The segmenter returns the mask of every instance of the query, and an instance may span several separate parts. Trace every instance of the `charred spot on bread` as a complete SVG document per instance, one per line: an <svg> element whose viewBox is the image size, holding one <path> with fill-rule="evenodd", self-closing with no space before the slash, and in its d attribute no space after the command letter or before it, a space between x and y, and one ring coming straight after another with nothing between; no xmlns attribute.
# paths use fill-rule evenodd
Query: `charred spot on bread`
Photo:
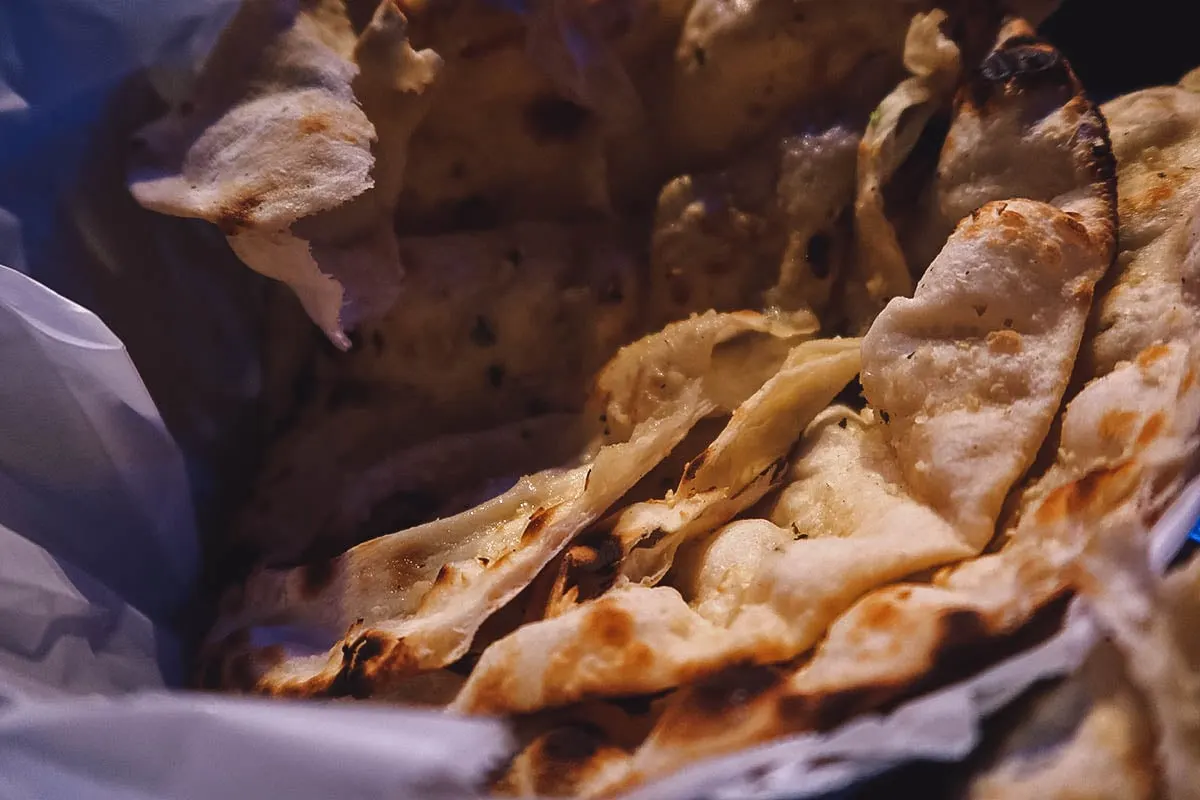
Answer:
<svg viewBox="0 0 1200 800"><path fill-rule="evenodd" d="M691 705L697 713L711 717L720 717L748 703L779 685L784 677L778 667L767 665L741 664L726 668L696 682L691 691Z"/></svg>

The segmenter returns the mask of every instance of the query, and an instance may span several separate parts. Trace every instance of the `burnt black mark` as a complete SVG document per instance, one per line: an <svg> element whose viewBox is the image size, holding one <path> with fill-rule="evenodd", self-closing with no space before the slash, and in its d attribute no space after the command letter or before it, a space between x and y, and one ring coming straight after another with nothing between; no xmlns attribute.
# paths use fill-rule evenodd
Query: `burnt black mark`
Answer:
<svg viewBox="0 0 1200 800"><path fill-rule="evenodd" d="M698 67L704 67L707 62L707 51L702 46L696 45L693 50L693 59Z"/></svg>
<svg viewBox="0 0 1200 800"><path fill-rule="evenodd" d="M822 232L814 235L809 239L806 250L806 259L814 276L822 281L830 276L832 269L832 237L827 233Z"/></svg>
<svg viewBox="0 0 1200 800"><path fill-rule="evenodd" d="M215 223L220 230L227 235L232 235L244 228L251 226L254 221L254 214L264 201L261 197L249 195L231 199L219 209Z"/></svg>
<svg viewBox="0 0 1200 800"><path fill-rule="evenodd" d="M499 388L503 385L506 375L505 367L501 364L492 364L487 367L486 374L486 379L489 385L495 388Z"/></svg>
<svg viewBox="0 0 1200 800"><path fill-rule="evenodd" d="M1037 101L1022 100L1030 122L1043 116L1070 99L1076 89L1076 84L1067 62L1057 50L1046 44L1038 43L998 49L990 53L973 74L970 83L970 92L973 104L982 108L992 96L1006 86L1019 91L1038 90L1043 94Z"/></svg>
<svg viewBox="0 0 1200 800"><path fill-rule="evenodd" d="M986 58L979 68L980 76L987 81L996 82L1025 79L1053 71L1065 77L1064 61L1061 55L1054 49L1044 45L1032 46L1024 44L1012 48L1004 47L993 52Z"/></svg>
<svg viewBox="0 0 1200 800"><path fill-rule="evenodd" d="M544 143L559 142L570 142L579 136L589 121L591 114L587 109L569 100L551 95L547 95L538 98L530 103L525 112L526 125L532 137L536 140Z"/></svg>
<svg viewBox="0 0 1200 800"><path fill-rule="evenodd" d="M708 455L708 450L706 449L699 454L688 463L684 470L683 477L684 481L690 481L694 480L698 472L706 462Z"/></svg>
<svg viewBox="0 0 1200 800"><path fill-rule="evenodd" d="M497 336L491 323L484 315L478 315L470 331L469 336L472 343L480 347L490 347L495 345L497 341Z"/></svg>
<svg viewBox="0 0 1200 800"><path fill-rule="evenodd" d="M527 542L537 537L551 520L553 508L546 508L538 507L530 517L522 534L521 541L523 543Z"/></svg>
<svg viewBox="0 0 1200 800"><path fill-rule="evenodd" d="M301 573L301 593L306 598L311 598L317 595L329 586L335 574L335 564L333 560L325 559L313 562L303 567Z"/></svg>
<svg viewBox="0 0 1200 800"><path fill-rule="evenodd" d="M786 695L780 698L778 704L778 715L787 722L789 726L801 730L828 731L855 715L876 708L894 696L894 690L888 686L859 686L820 695Z"/></svg>
<svg viewBox="0 0 1200 800"><path fill-rule="evenodd" d="M584 534L577 543L568 550L564 558L563 567L564 583L567 588L574 587L578 589L577 601L581 602L599 597L615 583L624 551L619 538L610 531L598 530Z"/></svg>
<svg viewBox="0 0 1200 800"><path fill-rule="evenodd" d="M1096 180L1104 185L1106 194L1111 208L1110 220L1116 232L1118 223L1116 202L1117 188L1116 160L1112 151L1111 140L1107 122L1100 110L1093 105L1089 108L1087 116L1078 126L1077 138L1084 141L1090 141L1091 166Z"/></svg>
<svg viewBox="0 0 1200 800"><path fill-rule="evenodd" d="M388 640L377 634L368 633L361 636L349 644L343 645L343 662L341 668L324 693L331 697L351 697L357 699L364 699L370 696L374 682L369 673L370 662L384 653Z"/></svg>
<svg viewBox="0 0 1200 800"><path fill-rule="evenodd" d="M1011 632L997 632L975 611L968 609L952 610L941 619L936 648L932 654L929 668L922 671L917 679L852 686L828 694L787 696L780 698L778 711L791 730L829 731L856 715L870 711L888 712L908 699L967 678L1011 655L1024 651L1045 640L1060 628L1070 597L1065 592L1042 606L1028 623Z"/></svg>
<svg viewBox="0 0 1200 800"><path fill-rule="evenodd" d="M769 691L781 683L782 677L780 670L772 666L764 665L743 664L730 667L698 681L691 690L692 703L696 711L706 716L721 717Z"/></svg>
<svg viewBox="0 0 1200 800"><path fill-rule="evenodd" d="M879 414L881 419L884 424L890 424L890 414L886 411L880 409Z"/></svg>

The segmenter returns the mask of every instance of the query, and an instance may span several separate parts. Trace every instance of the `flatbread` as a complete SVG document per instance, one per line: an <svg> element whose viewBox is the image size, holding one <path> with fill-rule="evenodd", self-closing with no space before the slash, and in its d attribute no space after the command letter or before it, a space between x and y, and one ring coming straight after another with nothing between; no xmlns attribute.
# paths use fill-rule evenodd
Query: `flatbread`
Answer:
<svg viewBox="0 0 1200 800"><path fill-rule="evenodd" d="M386 2L359 45L341 0L307 0L299 5L275 0L244 0L207 61L190 98L141 132L129 180L134 199L148 208L168 214L205 219L221 227L237 255L251 267L292 287L309 315L338 347L349 347L344 330L387 309L397 295L401 270L387 220L373 214L341 214L341 224L315 223L307 236L294 235L294 225L368 195L375 186L373 149L379 133L355 98L354 85L368 87L374 108L389 108L383 130L390 136L384 161L388 188L396 182L397 154L424 107L421 95L436 76L440 61L433 53L416 54L408 44L402 15ZM403 69L390 77L389 93L373 71ZM361 74L355 56L362 55L368 72Z"/></svg>
<svg viewBox="0 0 1200 800"><path fill-rule="evenodd" d="M458 494L486 488L492 481L514 483L519 477L556 464L569 463L583 452L594 431L574 413L547 414L480 430L449 434L403 446L394 446L407 438L386 423L391 414L382 400L362 407L344 409L311 421L272 446L260 473L255 497L240 512L230 533L230 544L255 553L259 564L275 567L302 563L340 552L365 540L442 516Z"/></svg>
<svg viewBox="0 0 1200 800"><path fill-rule="evenodd" d="M622 350L597 379L597 398L608 421L594 456L584 463L546 471L522 480L510 491L461 515L365 542L332 562L289 571L263 571L253 577L213 630L214 659L229 666L249 662L251 678L240 686L275 693L321 694L338 691L350 676L358 691L369 685L385 691L390 682L453 662L465 652L481 622L520 592L574 535L598 517L672 449L697 422L713 412L728 412L776 371L783 358L744 358L748 335L773 353L781 342L804 337L813 330L748 312L730 315L708 314L679 323ZM309 640L333 641L350 627L343 644L324 656L312 654L311 644L290 655L279 648L255 651L251 636L248 653L245 631L256 624L303 626ZM722 358L721 343L740 339L738 359Z"/></svg>
<svg viewBox="0 0 1200 800"><path fill-rule="evenodd" d="M491 791L504 796L573 797L587 794L591 786L605 783L627 758L646 733L656 714L655 704L648 701L624 704L593 702L517 720L514 727L524 746L491 783Z"/></svg>
<svg viewBox="0 0 1200 800"><path fill-rule="evenodd" d="M529 51L530 38L540 36L530 29L538 14L523 15L505 5L478 1L452 2L437 1L415 5L409 16L413 38L446 58L439 93L412 140L397 223L404 233L487 228L520 220L538 219L566 221L609 209L608 138L603 119L562 91Z"/></svg>
<svg viewBox="0 0 1200 800"><path fill-rule="evenodd" d="M1020 643L1015 634L1073 588L1071 566L1091 536L1145 544L1146 533L1187 479L1200 442L1200 346L1157 345L1086 388L1067 407L1057 467L1041 478L1041 491L1027 494L1031 505L1000 551L945 570L931 584L901 583L871 591L834 622L810 661L793 672L733 672L683 690L668 704L657 727L632 760L622 781L603 788L608 791L666 773L691 760L740 748L789 732L830 728L859 713L878 708L980 666Z"/></svg>
<svg viewBox="0 0 1200 800"><path fill-rule="evenodd" d="M853 201L854 161L860 134L848 120L817 131L790 131L775 137L721 170L680 176L669 182L660 193L651 245L651 288L656 307L670 314L708 307L723 309L767 304L785 308L810 308L824 319L843 260L849 257L849 237L838 221Z"/></svg>
<svg viewBox="0 0 1200 800"><path fill-rule="evenodd" d="M587 538L566 554L549 620L527 624L486 648L455 705L466 712L526 711L596 696L618 696L667 689L736 659L781 660L796 650L785 624L732 626L712 623L690 609L678 592L668 587L652 588L669 569L675 550L687 540L724 523L762 494L802 428L858 371L857 341L814 341L796 347L778 373L735 411L730 424L705 451L685 468L678 490L666 498L636 504L620 512L603 542ZM607 571L621 583L595 601L609 586L596 585L595 575Z"/></svg>
<svg viewBox="0 0 1200 800"><path fill-rule="evenodd" d="M1096 284L1111 264L1115 245L1115 191L1112 160L1103 122L1058 51L1025 36L1023 22L1012 22L1001 31L997 48L985 61L968 102L961 103L950 131L951 140L987 138L980 151L991 154L990 169L948 193L951 207L968 213L919 283L913 298L894 298L864 338L863 394L885 421L909 487L971 540L989 539L1000 508L1012 483L1027 469L1050 426L1073 369ZM1013 175L1002 165L1023 149L1039 153L1036 181ZM1006 476L1002 481L979 481L979 470ZM1012 199L991 201L989 196L1004 192Z"/></svg>
<svg viewBox="0 0 1200 800"><path fill-rule="evenodd" d="M250 499L229 535L232 543L273 565L298 563L313 553L337 552L366 538L425 521L449 495L467 488L455 475L487 477L487 465L513 464L511 478L565 461L592 432L593 424L578 432L565 425L553 442L534 434L502 456L488 451L489 430L538 433L520 423L528 418L581 412L596 373L619 347L642 335L645 270L627 233L614 225L525 223L489 231L400 239L400 253L406 265L406 292L382 318L362 324L354 337L359 344L347 355L323 346L274 391L289 398L288 430L270 446ZM482 449L469 463L427 475L417 486L397 472L395 483L375 482L408 452L430 451L436 439L467 441L472 435ZM393 517L392 528L363 527L363 512Z"/></svg>
<svg viewBox="0 0 1200 800"><path fill-rule="evenodd" d="M727 588L742 597L731 619L713 626L670 589L621 588L588 607L519 629L485 651L454 707L467 711L525 710L599 694L656 691L737 661L764 663L789 659L814 644L831 620L864 592L910 573L979 553L991 538L1005 497L1036 456L1067 388L1087 319L1093 288L1113 258L1112 185L1099 165L1088 182L1062 201L1068 209L1021 199L987 205L963 222L919 283L913 299L894 299L865 336L863 387L881 422L878 432L857 425L843 437L880 437L874 442L844 442L838 431L815 437L810 454L816 474L802 491L820 508L811 538L791 543L741 573L747 585ZM660 531L668 544L682 527L669 503L662 519L654 505L630 510L634 542ZM627 577L653 584L661 574L661 566L641 564L641 556L630 556ZM597 625L622 631L612 638L611 650L596 651ZM622 552L637 552L618 534ZM878 555L868 561L860 557L866 547ZM737 490L750 476L728 482Z"/></svg>
<svg viewBox="0 0 1200 800"><path fill-rule="evenodd" d="M761 480L764 474L783 471L780 466L809 423L857 375L861 361L858 339L838 339L809 341L794 348L778 372L762 388L738 407L722 433L696 458L685 467L678 488L661 501L651 501L624 509L614 523L613 532L625 555L620 565L620 577L647 586L659 582L670 568L677 549L695 535L713 529L754 504L771 485Z"/></svg>
<svg viewBox="0 0 1200 800"><path fill-rule="evenodd" d="M959 221L991 201L1023 198L1052 203L1069 211L1067 196L1082 189L1094 196L1115 175L1108 148L1098 143L1106 134L1104 121L1084 95L1082 87L1061 53L1037 37L1024 19L1009 19L1000 32L994 49L957 92L953 118L943 143L934 179L927 187L914 218L905 219L901 238L909 268L918 276L936 256ZM1111 223L1116 224L1116 206L1109 208ZM1094 146L1101 148L1094 154L1088 150ZM1097 175L1097 167L1108 171ZM1113 193L1116 187L1102 189Z"/></svg>
<svg viewBox="0 0 1200 800"><path fill-rule="evenodd" d="M1118 258L1119 271L1098 307L1097 333L1089 350L1089 375L1104 375L1120 361L1132 359L1149 344L1192 336L1200 329L1200 94L1177 87L1154 87L1115 99L1101 107L1110 127L1118 171L1121 230Z"/></svg>
<svg viewBox="0 0 1200 800"><path fill-rule="evenodd" d="M915 13L932 9L936 4L859 1L844 3L805 3L800 7L781 0L761 0L737 4L711 0L698 0L690 7L679 39L669 81L662 98L647 96L646 106L654 116L655 128L661 128L668 158L673 152L712 158L762 134L785 110L812 106L875 80L874 72L893 85L903 78L901 59L907 26ZM1053 8L1054 3L1034 0L1010 5L1036 23ZM868 99L872 106L881 95Z"/></svg>
<svg viewBox="0 0 1200 800"><path fill-rule="evenodd" d="M1109 642L1100 643L1080 669L1026 711L1017 727L1006 735L985 763L969 780L963 795L971 800L1024 800L1032 797L1061 800L1085 797L1097 800L1151 800L1157 796L1157 778L1154 766L1154 738L1142 700L1129 681L1119 654Z"/></svg>
<svg viewBox="0 0 1200 800"><path fill-rule="evenodd" d="M1142 542L1112 535L1112 530L1100 529L1078 561L1080 590L1126 659L1128 675L1145 699L1157 738L1157 758L1162 778L1163 796L1175 800L1192 800L1200 796L1200 646L1197 642L1196 627L1200 622L1200 558L1194 557L1184 566L1160 579L1148 565Z"/></svg>
<svg viewBox="0 0 1200 800"><path fill-rule="evenodd" d="M959 79L960 65L959 49L941 30L947 19L947 14L939 9L915 16L909 26L904 49L905 66L911 74L884 99L872 114L858 151L855 208L855 262L846 290L846 310L852 328L865 330L891 297L910 295L913 289L913 280L895 231L885 212L883 188L912 151L929 120L949 103Z"/></svg>

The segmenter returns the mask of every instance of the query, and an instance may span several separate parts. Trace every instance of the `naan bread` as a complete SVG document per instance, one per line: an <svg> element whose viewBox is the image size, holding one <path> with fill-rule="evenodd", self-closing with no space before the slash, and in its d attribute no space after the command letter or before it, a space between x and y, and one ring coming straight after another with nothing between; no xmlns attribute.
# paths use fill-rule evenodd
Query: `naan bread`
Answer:
<svg viewBox="0 0 1200 800"><path fill-rule="evenodd" d="M1200 94L1177 87L1156 87L1120 97L1101 108L1109 123L1118 170L1118 195L1120 203L1119 271L1098 307L1098 331L1090 347L1089 374L1104 375L1122 360L1130 360L1151 344L1195 335L1200 329Z"/></svg>
<svg viewBox="0 0 1200 800"><path fill-rule="evenodd" d="M948 17L941 9L915 16L909 26L904 49L904 62L911 75L887 96L873 113L858 149L854 222L856 242L854 268L845 291L851 327L865 330L891 297L910 295L913 289L913 280L892 224L886 216L883 189L916 145L926 125L936 112L948 105L958 81L960 66L959 49L940 29Z"/></svg>
<svg viewBox="0 0 1200 800"><path fill-rule="evenodd" d="M1102 528L1089 544L1078 564L1080 590L1126 659L1127 673L1146 701L1157 737L1157 755L1162 777L1163 796L1175 800L1193 800L1200 797L1200 644L1195 633L1200 622L1200 557L1193 557L1187 565L1161 578L1152 573L1145 555L1144 543L1116 536Z"/></svg>
<svg viewBox="0 0 1200 800"><path fill-rule="evenodd" d="M663 97L647 95L646 105L663 137L666 152L713 158L759 136L786 110L811 106L842 94L850 94L881 76L893 85L903 77L901 59L906 29L914 14L934 8L936 3L853 0L841 3L768 0L732 4L721 0L696 0L688 12ZM1032 0L1013 4L1011 10L1037 22L1052 9L1054 2Z"/></svg>
<svg viewBox="0 0 1200 800"><path fill-rule="evenodd" d="M623 705L596 702L542 713L514 721L517 734L524 745L499 776L493 780L490 788L499 795L530 797L576 797L588 794L590 787L607 782L644 737L655 719L656 705L647 701Z"/></svg>
<svg viewBox="0 0 1200 800"><path fill-rule="evenodd" d="M1051 205L1021 199L989 204L964 221L920 281L913 299L895 298L878 318L864 339L863 393L884 421L908 487L969 539L982 545L990 538L1003 501L1015 481L1029 467L1048 432L1072 372L1096 283L1110 264L1114 234L1106 214L1090 214L1079 219Z"/></svg>
<svg viewBox="0 0 1200 800"><path fill-rule="evenodd" d="M886 527L876 547L860 528L847 530L848 538L822 537L785 544L783 552L811 550L813 556L788 565L788 581L763 579L761 569L734 581L751 601L734 612L734 625L756 607L752 599L766 587L788 587L798 604L780 616L798 627L806 615L820 621L808 644L861 593L915 571L980 552L992 537L1004 499L1038 452L1065 392L1080 345L1094 287L1112 260L1113 247L1111 162L1104 162L1103 122L1082 98L1039 111L1074 123L1078 138L1093 137L1056 154L1062 172L1077 179L1050 203L1019 198L985 205L963 221L920 281L913 299L893 299L864 338L863 391L880 421L885 447L875 449L874 463L893 461L902 495L889 501L902 509L922 510L935 524ZM959 632L938 627L943 616L934 612L942 590L909 585L870 593L835 622L813 660L760 702L769 711L748 713L745 726L729 726L701 744L682 730L696 719L686 694L666 712L660 729L636 758L632 775L646 777L639 764L679 763L694 757L697 746L721 752L797 726L822 727L888 696L873 684L858 691L858 675L897 665L871 656L894 636L906 637L902 655L923 654L938 642ZM836 519L836 507L871 502L869 493L851 488L843 498L835 489L816 501L829 509L816 517ZM990 90L998 99L1013 97L1027 78L1009 71L998 75ZM1011 39L1011 27L989 61L1029 46L1042 53L1044 46ZM862 446L854 457L829 460L857 472L872 463ZM729 606L710 590L709 606L727 615ZM1080 87L1063 64L1070 99ZM728 573L739 574L726 560L714 559ZM792 501L791 508L812 509L814 503ZM857 485L840 476L828 486ZM750 560L768 564L772 557L754 554ZM878 512L859 524L869 530ZM782 696L779 715L770 705ZM925 675L928 663L911 673Z"/></svg>
<svg viewBox="0 0 1200 800"><path fill-rule="evenodd" d="M770 304L785 308L810 308L824 318L842 262L849 256L849 238L839 220L853 201L854 159L860 134L846 121L815 132L799 130L777 137L722 170L681 176L668 183L660 194L651 245L651 289L655 307L669 314L709 307L723 309Z"/></svg>
<svg viewBox="0 0 1200 800"><path fill-rule="evenodd" d="M916 219L907 219L903 244L911 271L919 275L936 256L959 221L990 202L1019 198L1048 202L1066 210L1090 215L1087 209L1073 207L1073 194L1109 203L1115 190L1113 165L1107 144L1105 122L1085 96L1068 63L1057 50L1037 38L1025 20L1013 19L1004 24L994 48L958 91L953 118L939 157L935 177L922 198ZM1117 208L1110 206L1106 211L1115 226Z"/></svg>
<svg viewBox="0 0 1200 800"><path fill-rule="evenodd" d="M857 341L816 341L795 347L782 369L736 411L729 425L705 451L685 468L678 490L666 498L633 505L618 514L605 543L588 538L567 552L551 604L551 618L524 626L486 648L455 704L458 710L477 713L532 710L595 696L616 696L662 690L736 660L781 660L798 651L782 614L771 626L754 619L743 625L713 624L693 611L677 591L669 587L651 588L667 571L678 545L723 523L761 496L803 427L858 371ZM606 571L621 584L595 601L594 597L609 588L595 579Z"/></svg>
<svg viewBox="0 0 1200 800"><path fill-rule="evenodd" d="M779 368L787 343L814 330L747 312L729 315L709 314L685 321L623 349L597 379L597 396L607 421L594 456L584 463L546 471L522 480L511 491L458 516L365 542L332 562L289 571L263 571L254 576L214 629L213 642L228 640L213 658L228 665L251 663L249 688L275 693L317 694L335 692L349 680L357 687L371 686L385 692L390 682L453 662L465 652L481 622L521 591L573 536L598 517L672 449L698 421L713 413L728 413ZM243 632L257 624L303 626L309 640L333 641L348 629L343 643L326 656L289 654L279 648L247 652ZM738 358L723 356L722 343L735 341ZM754 357L753 339L777 357Z"/></svg>
<svg viewBox="0 0 1200 800"><path fill-rule="evenodd" d="M920 282L914 298L893 300L864 338L864 392L882 420L879 445L816 442L816 488L839 487L813 500L826 503L817 520L835 523L767 555L749 548L750 569L716 558L717 569L701 559L694 580L700 605L723 616L715 625L670 588L621 587L592 604L517 630L487 649L454 706L465 711L527 710L601 694L657 691L738 661L769 662L789 659L813 644L831 620L863 593L906 574L979 553L990 540L1005 497L1039 451L1070 379L1096 284L1111 261L1113 248L1111 164L1101 163L1089 143L1058 154L1081 184L1056 199L1062 206L1022 199L987 205L962 222ZM1103 122L1086 103L1064 114L1080 128L1098 124L1100 152L1104 152ZM900 487L874 501L867 488L889 467L901 476ZM834 515L857 503L872 508L853 529ZM995 91L1005 92L1022 79L1006 72ZM631 577L658 580L652 567ZM824 447L844 451L823 462ZM843 472L832 479L818 472L823 468ZM643 523L637 527L651 533L663 526ZM862 560L866 548L880 557ZM673 519L662 531L671 539ZM997 52L1007 54L1008 36Z"/></svg>
<svg viewBox="0 0 1200 800"><path fill-rule="evenodd" d="M400 271L389 221L371 213L351 226L312 223L312 240L295 235L295 225L367 195L376 184L374 148L379 133L355 98L355 86L366 87L374 107L387 109L383 131L392 138L383 145L388 184L395 182L396 152L424 109L423 93L436 76L440 61L433 53L415 53L408 43L402 18L391 3L386 3L358 41L341 0L307 0L299 4L274 0L245 0L208 58L191 98L139 133L139 146L129 178L132 195L145 207L168 214L205 219L222 227L236 253L252 268L291 285L310 316L338 347L349 347L344 331L364 318L384 312L397 295ZM382 78L373 71L388 70L387 86Z"/></svg>
<svg viewBox="0 0 1200 800"><path fill-rule="evenodd" d="M908 574L979 553L991 538L1005 497L1038 452L1064 395L1081 341L1094 286L1111 262L1113 249L1111 168L1095 163L1088 181L1061 200L1066 209L1022 199L987 205L963 222L919 283L913 299L893 299L864 338L864 393L876 408L882 431L845 433L877 442L846 442L835 432L813 443L815 479L797 489L822 506L810 537L757 560L755 571L741 570L746 585L727 585L742 599L732 617L715 628L671 589L622 588L594 604L518 630L486 649L454 707L467 711L526 710L600 694L656 691L737 661L772 662L791 658L814 644L831 620L864 592ZM689 519L672 519L670 504L664 519L657 518L658 507L635 508L626 513L651 515L633 526L633 542L661 531L669 543ZM663 569L631 558L629 578L655 582ZM614 630L611 647L597 652L598 626ZM625 536L617 535L621 552L633 552ZM709 608L720 602L700 596ZM863 509L847 516L846 506Z"/></svg>
<svg viewBox="0 0 1200 800"><path fill-rule="evenodd" d="M657 584L667 572L679 547L697 534L712 530L755 503L772 483L761 478L780 469L780 465L808 425L858 373L861 361L858 339L808 341L794 348L777 374L735 410L729 424L711 444L685 467L678 488L664 499L638 504L622 511L614 522L613 535L625 555L620 565L620 578L645 585Z"/></svg>
<svg viewBox="0 0 1200 800"><path fill-rule="evenodd" d="M724 701L714 700L712 684L701 683L680 692L666 707L655 730L635 756L620 783L605 787L607 791L668 772L691 760L744 747L787 732L831 728L858 713L874 709L979 667L1019 644L1019 631L1072 589L1071 567L1090 538L1105 536L1146 546L1146 533L1189 476L1200 441L1200 346L1157 345L1085 388L1067 407L1057 465L1041 479L1041 491L1028 493L1030 505L1000 551L945 570L930 584L909 583L883 587L864 596L834 623L811 659L791 674L757 672L714 677Z"/></svg>
<svg viewBox="0 0 1200 800"><path fill-rule="evenodd" d="M449 495L466 489L469 481L507 474L512 477L563 462L579 448L595 426L560 427L552 442L536 434L502 455L489 449L488 442L523 433L538 434L520 423L528 418L580 412L596 373L619 347L643 334L644 266L627 234L613 225L525 223L491 231L401 239L399 248L406 266L406 292L383 318L362 324L355 338L359 345L346 355L325 347L277 388L295 405L289 430L269 447L258 481L229 538L274 565L299 562L312 553L335 553L366 538L425 521ZM433 471L413 485L398 463L433 449L435 440L468 442L473 436L482 451L449 471ZM395 483L387 483L388 463L397 464ZM384 517L363 528L368 516Z"/></svg>
<svg viewBox="0 0 1200 800"><path fill-rule="evenodd" d="M438 92L428 115L411 140L409 162L397 222L403 231L482 228L527 219L569 220L610 209L608 154L611 136L604 119L562 89L531 47L538 40L575 35L582 41L591 41L590 31L574 30L545 34L536 30L547 2L530 3L528 15L499 3L434 1L415 5L410 15L413 39L441 54L446 61ZM585 24L605 10L605 4L579 4Z"/></svg>
<svg viewBox="0 0 1200 800"><path fill-rule="evenodd" d="M268 566L293 565L345 550L364 540L441 517L456 496L507 479L510 486L520 476L574 460L584 451L594 426L583 424L577 414L547 414L482 430L448 434L412 444L396 446L409 438L389 424L391 415L385 403L373 403L367 406L343 409L307 423L271 447L253 499L241 512L231 533L231 545L255 551L259 561Z"/></svg>
<svg viewBox="0 0 1200 800"><path fill-rule="evenodd" d="M1153 732L1145 717L1144 703L1129 681L1117 650L1105 641L1094 650L1080 670L1025 711L1018 726L1004 737L997 750L971 779L963 794L971 800L1073 800L1084 797L1094 800L1151 800L1157 796Z"/></svg>
<svg viewBox="0 0 1200 800"><path fill-rule="evenodd" d="M653 291L670 299L680 309L765 303L784 308L811 308L828 323L838 321L845 310L831 307L837 285L844 281L850 284L845 290L860 308L853 313L863 330L889 297L911 292L911 282L895 245L902 277L893 268L885 279L874 274L896 264L893 256L887 264L874 262L879 245L895 237L883 212L882 186L906 158L931 113L950 99L958 74L958 49L938 31L947 15L939 11L914 16L905 45L905 64L913 74L885 99L867 125L867 140L860 143L868 102L882 96L892 69L869 71L855 77L860 90L842 97L825 99L825 113L814 121L811 113L800 113L797 120L721 171L680 176L668 184L660 195L652 246ZM846 217L855 202L857 161L859 246L855 249ZM867 280L882 300L868 310ZM872 261L845 274L856 249L858 259ZM769 2L748 9L751 14L763 13ZM821 123L829 115L839 119L834 124Z"/></svg>
<svg viewBox="0 0 1200 800"><path fill-rule="evenodd" d="M1111 263L1115 244L1115 191L1112 160L1102 118L1086 99L1070 68L1055 50L1022 34L1022 22L1006 24L996 49L986 59L967 101L959 105L949 139L984 139L971 179L948 193L947 208L968 213L922 278L913 298L897 298L878 316L864 340L863 394L888 425L889 440L897 452L908 486L971 540L989 539L1008 489L1028 467L1046 435L1072 373L1096 285ZM1013 152L1037 154L1038 169L1013 174ZM938 172L968 167L944 160ZM981 474L1004 476L998 480L979 480Z"/></svg>

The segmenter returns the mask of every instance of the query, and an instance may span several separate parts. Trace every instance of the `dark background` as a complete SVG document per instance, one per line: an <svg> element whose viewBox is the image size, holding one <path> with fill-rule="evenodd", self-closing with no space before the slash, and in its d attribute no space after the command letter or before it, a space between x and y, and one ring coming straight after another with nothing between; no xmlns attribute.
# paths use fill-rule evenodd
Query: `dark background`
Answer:
<svg viewBox="0 0 1200 800"><path fill-rule="evenodd" d="M1103 102L1117 95L1152 85L1175 83L1188 71L1200 65L1200 31L1195 20L1200 13L1200 3L1195 0L1124 0L1120 3L1103 0L1067 0L1040 28L1041 34L1060 49L1071 63L1094 101Z"/></svg>

